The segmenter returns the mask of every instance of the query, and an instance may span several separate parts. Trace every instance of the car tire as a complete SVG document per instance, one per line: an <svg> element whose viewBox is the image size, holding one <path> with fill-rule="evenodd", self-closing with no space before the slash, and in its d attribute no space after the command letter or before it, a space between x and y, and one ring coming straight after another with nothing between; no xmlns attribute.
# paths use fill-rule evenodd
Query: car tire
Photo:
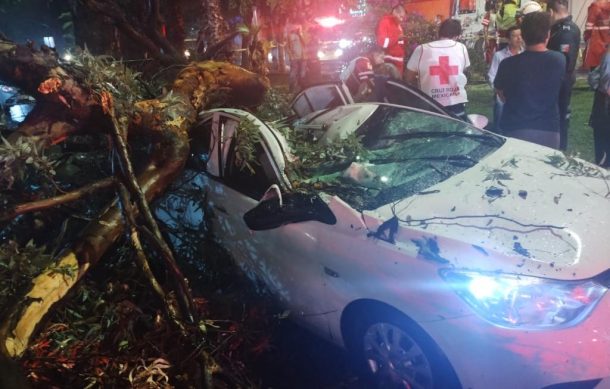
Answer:
<svg viewBox="0 0 610 389"><path fill-rule="evenodd" d="M351 327L349 343L349 347L354 353L355 361L366 383L366 387L383 389L404 388L414 389L461 388L459 381L449 362L435 342L415 323L404 315L391 309L380 309L372 314L368 310L366 316L362 315Z"/></svg>

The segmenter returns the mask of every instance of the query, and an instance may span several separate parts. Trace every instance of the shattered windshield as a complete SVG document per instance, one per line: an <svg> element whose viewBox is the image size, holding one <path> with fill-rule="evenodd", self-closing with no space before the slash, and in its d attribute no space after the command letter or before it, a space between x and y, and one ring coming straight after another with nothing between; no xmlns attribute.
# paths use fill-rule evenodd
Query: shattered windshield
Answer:
<svg viewBox="0 0 610 389"><path fill-rule="evenodd" d="M319 161L310 156L301 168L306 178L304 183L324 192L336 195L358 210L371 210L413 195L476 165L480 159L499 148L504 142L503 138L475 128L460 121L394 106L379 105L360 126L341 126L341 122L350 121L349 115L321 126L326 132L321 141L315 140L317 144L311 154L320 153Z"/></svg>

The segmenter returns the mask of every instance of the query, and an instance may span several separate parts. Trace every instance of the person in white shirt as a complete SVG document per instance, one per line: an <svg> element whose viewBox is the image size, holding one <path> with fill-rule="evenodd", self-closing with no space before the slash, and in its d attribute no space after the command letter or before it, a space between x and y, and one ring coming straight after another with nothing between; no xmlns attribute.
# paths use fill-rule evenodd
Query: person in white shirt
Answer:
<svg viewBox="0 0 610 389"><path fill-rule="evenodd" d="M461 34L461 25L459 20L447 19L440 24L439 31L439 40L417 46L411 56L407 64L406 81L415 86L444 106L448 111L467 121L465 105L468 101L465 86L468 81L463 71L471 65L466 47L456 40Z"/></svg>
<svg viewBox="0 0 610 389"><path fill-rule="evenodd" d="M494 88L493 84L497 73L500 62L509 57L519 54L523 51L523 41L521 35L521 31L519 26L514 26L508 29L507 34L509 42L508 46L503 49L496 52L493 57L488 73L488 80L493 89ZM494 130L500 134L501 130L499 127L500 120L503 108L503 104L500 100L497 95L494 94L494 109L493 113L494 115L493 126Z"/></svg>

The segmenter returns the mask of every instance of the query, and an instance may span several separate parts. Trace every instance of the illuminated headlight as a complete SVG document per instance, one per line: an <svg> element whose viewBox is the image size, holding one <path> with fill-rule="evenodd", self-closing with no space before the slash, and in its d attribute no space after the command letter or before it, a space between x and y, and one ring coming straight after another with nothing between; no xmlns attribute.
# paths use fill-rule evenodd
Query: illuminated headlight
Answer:
<svg viewBox="0 0 610 389"><path fill-rule="evenodd" d="M352 41L350 40L345 39L341 39L339 42L339 46L342 50L343 49L350 47L352 45Z"/></svg>
<svg viewBox="0 0 610 389"><path fill-rule="evenodd" d="M318 59L324 59L325 55L323 51L318 51L317 54Z"/></svg>
<svg viewBox="0 0 610 389"><path fill-rule="evenodd" d="M339 48L337 49L336 49L334 53L335 57L341 57L343 54L343 50Z"/></svg>
<svg viewBox="0 0 610 389"><path fill-rule="evenodd" d="M446 271L441 274L455 289L460 296L473 307L475 311L485 319L498 326L525 329L543 329L574 326L586 318L608 289L592 280L580 281L563 281L551 280L533 277L504 274L487 274L471 272Z"/></svg>

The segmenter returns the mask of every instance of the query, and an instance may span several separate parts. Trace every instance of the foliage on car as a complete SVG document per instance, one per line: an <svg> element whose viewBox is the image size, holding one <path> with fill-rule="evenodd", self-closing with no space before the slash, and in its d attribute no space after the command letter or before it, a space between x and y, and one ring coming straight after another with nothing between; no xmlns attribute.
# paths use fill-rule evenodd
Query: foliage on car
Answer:
<svg viewBox="0 0 610 389"><path fill-rule="evenodd" d="M313 176L309 173L314 171L319 172L325 172L325 166L332 167L339 165L345 165L346 169L352 162L358 161L365 162L368 156L368 151L362 146L361 136L354 134L328 144L317 142L315 138L305 132L297 131L284 131L287 140L292 152L296 157L293 161L289 163L286 170L293 187L301 189L319 190L330 184L327 176L323 175ZM333 182L333 185L340 185L340 182Z"/></svg>
<svg viewBox="0 0 610 389"><path fill-rule="evenodd" d="M234 136L235 138L235 151L237 160L237 164L240 169L247 169L254 175L254 168L251 166L258 163L257 160L255 145L262 140L259 128L253 121L246 119L240 121L239 126Z"/></svg>

